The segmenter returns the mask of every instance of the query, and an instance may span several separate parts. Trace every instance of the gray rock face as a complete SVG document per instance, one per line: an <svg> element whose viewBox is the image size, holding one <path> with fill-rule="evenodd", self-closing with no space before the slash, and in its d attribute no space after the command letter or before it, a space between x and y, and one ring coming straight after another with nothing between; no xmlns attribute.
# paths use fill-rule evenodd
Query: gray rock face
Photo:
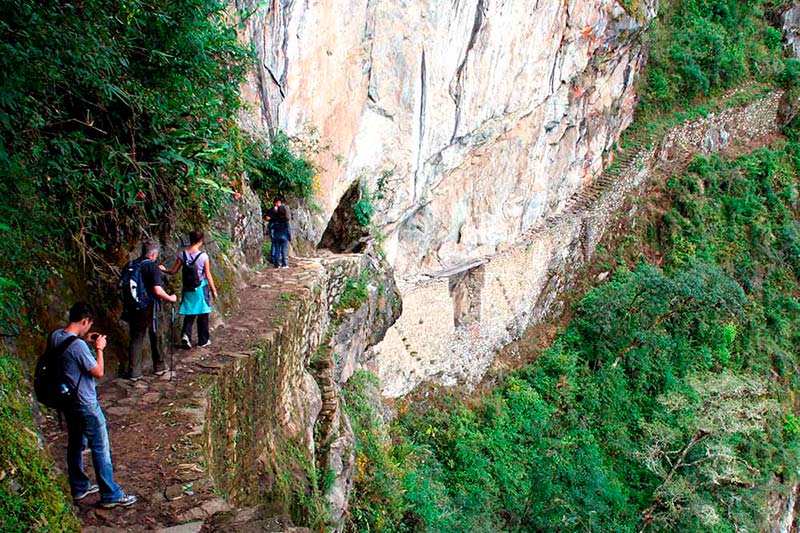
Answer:
<svg viewBox="0 0 800 533"><path fill-rule="evenodd" d="M570 287L577 269L591 258L603 234L615 230L618 217L631 215L620 212L628 198L635 198L640 186L654 169L682 168L695 153L710 153L728 148L741 149L780 132L779 108L784 94L772 93L741 108L731 109L673 128L656 147L642 148L615 175L607 174L573 200L568 208L539 225L518 242L459 269L453 269L406 290L403 295L403 314L376 348L375 364L384 395L390 397L403 396L421 383L431 381L446 385L478 382L492 363L494 351L520 336L527 326L541 322L558 302L558 296ZM592 197L596 186L605 188L600 196Z"/></svg>
<svg viewBox="0 0 800 533"><path fill-rule="evenodd" d="M784 38L787 44L791 49L794 57L800 57L800 5L795 5L785 11L781 17L781 22Z"/></svg>
<svg viewBox="0 0 800 533"><path fill-rule="evenodd" d="M635 101L634 83L644 63L644 52L636 36L656 13L657 0L642 1L639 16L629 16L616 0L541 0L534 2L502 0L378 2L374 0L322 0L310 4L281 0L264 5L251 0L240 0L236 6L253 14L245 21L242 37L255 45L258 68L243 91L255 112L244 118L249 129L303 136L312 130L331 151L320 155L319 200L326 221L355 181L363 183L374 197L377 210L374 221L384 235L387 258L395 269L406 310L372 360L390 395L402 394L410 385L437 376L446 383L462 375L479 375L487 363L487 353L513 338L530 319L536 289L552 285L547 265L560 265L598 237L592 225L579 222L575 230L542 242L518 264L494 275L496 265L448 282L446 273L464 272L519 242L538 223L563 211L570 197L602 173L605 155L631 120ZM318 243L325 227L309 215L301 231L307 241ZM337 377L345 377L361 354L344 354ZM725 133L712 134L708 143L723 144ZM455 321L453 297L460 301Z"/></svg>
<svg viewBox="0 0 800 533"><path fill-rule="evenodd" d="M541 0L536 3L506 0L378 2L374 0L324 0L313 3L278 1L265 6L252 0L240 0L238 7L255 12L246 22L243 37L255 45L259 68L244 91L256 113L246 118L250 128L301 135L312 127L331 153L321 155L320 202L327 220L352 181L362 180L377 197L377 223L386 236L389 259L405 283L413 285L417 276L458 265L512 242L544 216L560 210L574 191L601 171L604 154L631 120L635 94L632 86L643 63L643 52L635 37L655 11L657 0L643 2L643 21L628 15L615 0ZM317 242L324 227L309 227L306 238Z"/></svg>

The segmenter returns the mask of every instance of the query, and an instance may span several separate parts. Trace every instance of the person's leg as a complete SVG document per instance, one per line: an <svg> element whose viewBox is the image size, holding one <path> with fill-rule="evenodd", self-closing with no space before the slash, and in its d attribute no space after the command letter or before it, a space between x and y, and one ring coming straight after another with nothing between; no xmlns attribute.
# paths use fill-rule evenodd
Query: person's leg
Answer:
<svg viewBox="0 0 800 533"><path fill-rule="evenodd" d="M130 337L128 353L128 377L136 379L142 376L142 352L144 340L148 329L147 324L143 324L139 321L132 321L130 324Z"/></svg>
<svg viewBox="0 0 800 533"><path fill-rule="evenodd" d="M85 433L92 455L96 478L99 486L102 503L109 503L120 499L124 494L122 490L114 480L109 437L105 417L98 403L93 406L81 406L82 417L85 425Z"/></svg>
<svg viewBox="0 0 800 533"><path fill-rule="evenodd" d="M281 266L286 267L288 266L287 259L287 255L288 241L285 237L281 241L281 246L280 250L281 256Z"/></svg>
<svg viewBox="0 0 800 533"><path fill-rule="evenodd" d="M197 315L198 333L198 345L202 346L208 342L210 338L209 329L209 313L205 313L203 314Z"/></svg>
<svg viewBox="0 0 800 533"><path fill-rule="evenodd" d="M182 329L181 340L181 346L184 348L191 348L191 341L192 331L194 324L196 315L184 315L183 325Z"/></svg>
<svg viewBox="0 0 800 533"><path fill-rule="evenodd" d="M162 372L167 369L165 361L164 363L161 346L161 340L155 330L151 326L148 330L153 364L153 372Z"/></svg>
<svg viewBox="0 0 800 533"><path fill-rule="evenodd" d="M88 489L90 485L90 480L84 470L82 453L86 444L83 428L82 417L77 413L65 413L64 415L68 431L67 462L68 477L71 490L73 497L85 493Z"/></svg>
<svg viewBox="0 0 800 533"><path fill-rule="evenodd" d="M278 261L277 253L278 249L278 240L274 236L274 234L271 234L271 262L273 266L277 268L279 266Z"/></svg>
<svg viewBox="0 0 800 533"><path fill-rule="evenodd" d="M278 267L282 266L281 260L283 253L283 248L285 244L285 240L279 237L277 237L273 242L275 249L275 266Z"/></svg>

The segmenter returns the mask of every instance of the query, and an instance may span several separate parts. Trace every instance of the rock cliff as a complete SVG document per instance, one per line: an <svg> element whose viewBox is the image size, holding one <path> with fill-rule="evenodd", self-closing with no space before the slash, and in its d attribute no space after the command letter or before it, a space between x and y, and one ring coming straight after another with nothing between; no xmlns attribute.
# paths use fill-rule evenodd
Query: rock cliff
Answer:
<svg viewBox="0 0 800 533"><path fill-rule="evenodd" d="M344 2L326 1L310 4L279 0L259 9L243 1L238 7L256 10L246 23L245 35L254 43L258 59L257 73L246 93L258 114L258 127L301 135L313 127L331 150L319 180L326 220L353 180L361 180L377 197L380 209L377 223L388 238L388 251L402 279L455 266L513 240L546 214L559 210L570 195L602 169L604 154L631 120L634 96L632 84L642 65L642 48L635 37L644 24L627 14L616 1L540 1L535 3L480 0L447 3L416 1L402 5L361 0ZM646 18L654 14L655 2L646 3ZM317 240L323 227L316 227L307 237Z"/></svg>
<svg viewBox="0 0 800 533"><path fill-rule="evenodd" d="M258 65L244 93L253 110L246 119L250 128L303 136L313 131L330 150L321 154L320 194L321 214L310 216L305 238L317 243L336 206L354 182L360 182L374 198L377 209L375 224L384 237L388 258L395 268L403 297L431 310L453 305L447 290L429 302L415 297L431 278L465 272L474 261L510 246L539 222L565 209L568 199L602 172L609 151L631 119L635 101L634 83L644 64L644 52L637 36L657 10L657 0L641 1L637 14L629 14L616 0L541 0L534 2L484 0L437 2L419 0L403 3L368 0L322 1L310 4L285 0L259 4L251 0L239 0L236 7L251 15L244 20L242 37L254 44ZM443 319L453 322L452 310ZM447 356L439 349L432 357Z"/></svg>

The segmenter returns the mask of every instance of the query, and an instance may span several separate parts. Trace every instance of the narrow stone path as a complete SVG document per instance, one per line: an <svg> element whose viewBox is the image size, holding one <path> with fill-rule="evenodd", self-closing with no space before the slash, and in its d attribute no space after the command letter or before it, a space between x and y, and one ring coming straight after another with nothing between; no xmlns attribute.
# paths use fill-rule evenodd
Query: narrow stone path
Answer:
<svg viewBox="0 0 800 533"><path fill-rule="evenodd" d="M292 259L289 269L265 269L248 273L244 288L239 293L240 303L234 313L212 332L212 344L209 348L174 349L174 368L163 376L147 375L137 383L118 378L101 382L98 386L98 397L107 417L116 479L125 491L139 496L139 502L131 508L106 510L98 508L99 495L89 496L78 504L78 513L87 532L152 530L185 533L217 529L204 524L210 517L231 509L223 496L217 493L203 463L203 424L207 391L217 373L233 359L250 355L281 327L281 317L288 314L304 292L310 290L323 267L319 259ZM66 431L59 431L57 420L49 414L43 426L53 456L65 471ZM288 527L285 518L258 519L258 531L307 531ZM90 453L85 455L87 473L93 478ZM243 521L257 520L252 513L240 516ZM237 528L230 524L225 530L233 531Z"/></svg>

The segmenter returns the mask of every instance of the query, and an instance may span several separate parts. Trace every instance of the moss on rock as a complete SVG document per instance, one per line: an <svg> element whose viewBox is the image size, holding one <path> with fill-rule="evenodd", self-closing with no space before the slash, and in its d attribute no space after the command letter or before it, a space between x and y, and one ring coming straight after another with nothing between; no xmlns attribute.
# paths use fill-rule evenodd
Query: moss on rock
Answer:
<svg viewBox="0 0 800 533"><path fill-rule="evenodd" d="M4 348L0 348L0 530L7 532L37 531L58 532L80 531L80 524L70 505L63 479L57 472L53 460L42 448L40 438L36 431L31 404L30 387L20 361Z"/></svg>

